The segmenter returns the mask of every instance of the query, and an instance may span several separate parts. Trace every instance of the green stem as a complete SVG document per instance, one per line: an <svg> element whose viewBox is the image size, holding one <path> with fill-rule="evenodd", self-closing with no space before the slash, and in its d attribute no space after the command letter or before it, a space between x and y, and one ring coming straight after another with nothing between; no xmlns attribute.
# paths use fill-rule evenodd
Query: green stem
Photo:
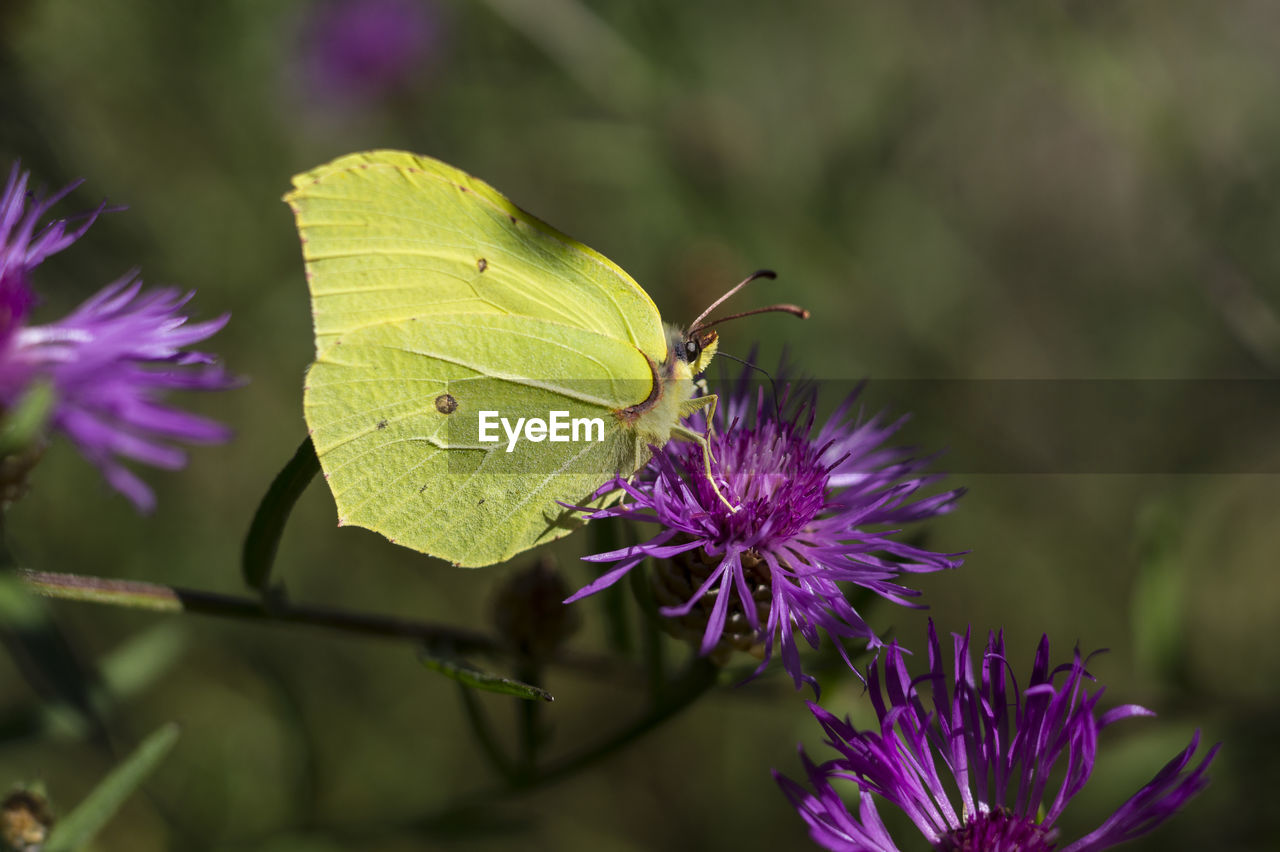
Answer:
<svg viewBox="0 0 1280 852"><path fill-rule="evenodd" d="M596 595L603 614L607 642L610 649L620 656L629 655L633 649L629 625L627 593L620 583L615 583ZM604 518L588 523L587 529L592 538L592 550L597 553L614 551L620 547L620 533L625 533L627 526ZM605 572L604 566L593 566L597 577Z"/></svg>
<svg viewBox="0 0 1280 852"><path fill-rule="evenodd" d="M19 400L0 419L0 459L27 451L40 441L54 403L54 392L46 381L38 380L32 384Z"/></svg>
<svg viewBox="0 0 1280 852"><path fill-rule="evenodd" d="M543 740L542 727L542 701L518 701L515 706L519 738L519 779L531 777L537 774L538 753ZM517 679L541 688L543 680L541 666L525 660L520 662L516 671Z"/></svg>
<svg viewBox="0 0 1280 852"><path fill-rule="evenodd" d="M495 655L505 652L505 646L494 638L479 632L435 624L319 607L301 606L274 600L269 606L260 599L214 593L139 581L110 579L81 575L20 569L14 572L28 589L46 597L127 607L167 613L188 613L269 623L306 625L361 635L416 641L432 645L446 645L459 654L477 652ZM548 662L594 677L633 682L638 674L634 668L611 658L588 654L562 652Z"/></svg>
<svg viewBox="0 0 1280 852"><path fill-rule="evenodd" d="M705 658L697 657L678 680L668 685L663 694L666 700L633 723L600 742L546 769L529 776L509 780L507 785L501 788L485 790L467 796L421 821L419 825L425 828L449 824L452 818L476 808L487 807L500 798L526 792L552 784L577 773L623 749L672 718L692 704L718 682L719 668Z"/></svg>
<svg viewBox="0 0 1280 852"><path fill-rule="evenodd" d="M641 624L642 658L648 678L650 700L655 705L662 704L663 690L667 689L665 664L657 604L647 580L647 569L651 567L647 561L631 571L629 576L633 594L643 613Z"/></svg>
<svg viewBox="0 0 1280 852"><path fill-rule="evenodd" d="M272 482L255 513L244 543L242 553L242 575L247 586L262 592L267 590L278 545L291 510L307 486L319 472L320 465L309 435L301 443L293 456Z"/></svg>
<svg viewBox="0 0 1280 852"><path fill-rule="evenodd" d="M483 634L451 627L374 615L359 614L346 611L279 603L269 609L258 599L181 588L147 582L111 579L23 569L17 574L31 590L48 597L144 609L158 612L203 614L227 618L317 626L359 634L421 641L450 643L461 652L492 651L498 647L496 641Z"/></svg>
<svg viewBox="0 0 1280 852"><path fill-rule="evenodd" d="M704 657L696 657L681 678L667 686L663 693L666 700L643 717L600 743L541 772L535 777L519 785L520 790L546 785L570 776L626 747L675 716L693 703L718 682L719 668Z"/></svg>
<svg viewBox="0 0 1280 852"><path fill-rule="evenodd" d="M486 757L498 773L510 784L518 783L519 770L507 756L494 735L475 691L460 684L459 692L471 730Z"/></svg>

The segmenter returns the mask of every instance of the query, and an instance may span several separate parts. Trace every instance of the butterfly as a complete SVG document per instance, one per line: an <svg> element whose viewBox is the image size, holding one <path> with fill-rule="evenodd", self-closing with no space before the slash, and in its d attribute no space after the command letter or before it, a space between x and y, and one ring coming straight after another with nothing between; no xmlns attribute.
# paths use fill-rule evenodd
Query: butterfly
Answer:
<svg viewBox="0 0 1280 852"><path fill-rule="evenodd" d="M296 214L313 314L317 354L305 380L304 414L315 451L338 508L339 524L369 528L402 545L468 568L496 564L581 526L581 514L565 507L601 505L600 486L645 465L651 449L675 437L700 443L708 460L706 436L681 424L681 418L714 405L715 395L699 393L694 381L715 354L718 335L699 319L687 333L664 324L650 296L613 262L512 204L488 184L440 161L404 152L382 150L351 154L296 176L285 200Z"/></svg>

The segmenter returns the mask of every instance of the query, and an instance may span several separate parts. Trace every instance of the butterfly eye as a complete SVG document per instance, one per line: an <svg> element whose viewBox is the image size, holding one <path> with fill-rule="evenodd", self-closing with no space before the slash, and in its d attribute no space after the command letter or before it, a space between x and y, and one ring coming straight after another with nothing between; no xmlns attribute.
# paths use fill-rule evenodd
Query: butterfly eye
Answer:
<svg viewBox="0 0 1280 852"><path fill-rule="evenodd" d="M691 363L697 360L702 348L700 342L696 339L691 338L684 341L683 345L684 353L684 362Z"/></svg>

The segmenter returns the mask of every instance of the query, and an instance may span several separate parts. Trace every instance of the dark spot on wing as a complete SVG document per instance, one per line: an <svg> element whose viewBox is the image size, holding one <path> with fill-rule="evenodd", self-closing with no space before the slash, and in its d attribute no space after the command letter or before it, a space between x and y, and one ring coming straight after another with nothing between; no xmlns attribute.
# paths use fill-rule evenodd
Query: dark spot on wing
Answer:
<svg viewBox="0 0 1280 852"><path fill-rule="evenodd" d="M435 407L440 413L448 415L454 412L458 406L456 399L446 392L435 399Z"/></svg>
<svg viewBox="0 0 1280 852"><path fill-rule="evenodd" d="M509 218L512 224L517 224L517 218L513 215L509 214Z"/></svg>
<svg viewBox="0 0 1280 852"><path fill-rule="evenodd" d="M477 260L477 266L478 270L482 273L486 271L488 264L486 259L482 257Z"/></svg>
<svg viewBox="0 0 1280 852"><path fill-rule="evenodd" d="M376 427L379 431L384 429L388 427L388 422L386 419L382 419L377 422Z"/></svg>

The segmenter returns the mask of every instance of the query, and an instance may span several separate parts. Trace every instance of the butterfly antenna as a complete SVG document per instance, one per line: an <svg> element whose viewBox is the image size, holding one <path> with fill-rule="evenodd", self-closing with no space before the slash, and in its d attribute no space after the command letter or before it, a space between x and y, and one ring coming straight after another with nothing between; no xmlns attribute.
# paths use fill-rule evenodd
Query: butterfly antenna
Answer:
<svg viewBox="0 0 1280 852"><path fill-rule="evenodd" d="M777 304L723 317L701 325L695 325L693 330L701 331L727 321L762 313L773 312L780 312L787 313L802 319L808 319L811 314L808 310L792 304Z"/></svg>
<svg viewBox="0 0 1280 852"><path fill-rule="evenodd" d="M764 375L767 379L770 385L772 398L775 410L775 418L780 421L782 420L779 398L774 378L769 371L745 359L740 358L723 351L718 351L717 357L726 358L741 364L751 370L754 370Z"/></svg>
<svg viewBox="0 0 1280 852"><path fill-rule="evenodd" d="M759 278L776 279L776 273L771 270L758 270L725 293L711 304L690 326L692 331L701 328L701 322L715 309L749 283Z"/></svg>

